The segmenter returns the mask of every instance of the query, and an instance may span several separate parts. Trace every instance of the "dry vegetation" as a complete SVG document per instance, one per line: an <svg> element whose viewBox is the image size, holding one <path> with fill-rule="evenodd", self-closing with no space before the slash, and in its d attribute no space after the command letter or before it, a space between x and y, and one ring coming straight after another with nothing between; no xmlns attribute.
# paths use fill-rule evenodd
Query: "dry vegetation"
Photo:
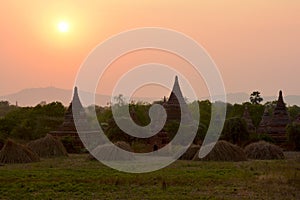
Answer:
<svg viewBox="0 0 300 200"><path fill-rule="evenodd" d="M215 145L212 150L207 156L200 160L209 161L236 161L234 162L241 161L245 161L247 160L246 156L244 152L241 148L226 141L222 140L219 140ZM194 156L193 160L195 161L199 161L200 159L198 156L199 153L198 153ZM208 148L209 144L208 146L205 148Z"/></svg>
<svg viewBox="0 0 300 200"><path fill-rule="evenodd" d="M258 141L260 142L252 143L245 147L245 152L248 158L250 159L267 160L280 159L284 159L284 154L281 148L273 144L263 141Z"/></svg>
<svg viewBox="0 0 300 200"><path fill-rule="evenodd" d="M52 135L48 134L43 138L42 138L29 142L27 145L30 149L41 157L42 157L46 158L51 157L68 156L67 152L65 148L61 142L53 137Z"/></svg>
<svg viewBox="0 0 300 200"><path fill-rule="evenodd" d="M98 158L102 160L110 161L119 160L133 160L134 158L131 154L123 155L119 149L116 149L114 145L106 144L103 145L100 145L95 148L92 152L92 155L89 156L89 159L95 160L96 159L92 156L94 155ZM133 152L133 151L128 143L121 141L119 141L114 144L121 149L122 149L129 152Z"/></svg>
<svg viewBox="0 0 300 200"><path fill-rule="evenodd" d="M3 148L1 149L0 154L0 163L25 163L36 162L40 161L39 156L35 153L26 147L26 146L16 143L12 140L8 139Z"/></svg>

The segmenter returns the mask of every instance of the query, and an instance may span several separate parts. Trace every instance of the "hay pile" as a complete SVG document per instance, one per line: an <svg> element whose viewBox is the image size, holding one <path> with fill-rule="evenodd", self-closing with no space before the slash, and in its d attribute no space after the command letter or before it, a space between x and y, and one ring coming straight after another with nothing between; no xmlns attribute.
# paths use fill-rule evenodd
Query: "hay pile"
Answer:
<svg viewBox="0 0 300 200"><path fill-rule="evenodd" d="M100 145L97 147L92 151L92 155L89 156L89 159L94 160L96 159L92 156L94 155L98 158L102 160L109 161L113 161L130 160L134 160L134 157L131 155L126 155L124 158L124 155L121 155L121 150L117 149L115 149L113 145L107 144L103 144L105 145ZM121 141L119 141L115 143L116 146L124 150L129 152L133 152L133 151L129 144L125 142Z"/></svg>
<svg viewBox="0 0 300 200"><path fill-rule="evenodd" d="M247 158L244 151L241 148L226 141L222 141L222 140L216 143L212 150L205 158L204 158L200 160L207 161L235 161L233 162L241 161L245 161L248 159ZM193 160L197 161L201 159L198 157L199 151L195 154ZM210 144L205 147L208 148L211 144Z"/></svg>
<svg viewBox="0 0 300 200"><path fill-rule="evenodd" d="M115 144L115 145L124 150L129 152L133 152L132 148L131 147L127 142L121 141L117 141Z"/></svg>
<svg viewBox="0 0 300 200"><path fill-rule="evenodd" d="M29 149L25 146L20 144L18 144L13 141L9 139L8 139L4 146L0 152L0 163L25 163L36 162L40 161L39 156L35 153Z"/></svg>
<svg viewBox="0 0 300 200"><path fill-rule="evenodd" d="M29 142L27 145L29 148L41 157L45 158L54 157L68 156L67 152L65 148L61 142L53 137L52 135L48 134L43 138L42 138Z"/></svg>
<svg viewBox="0 0 300 200"><path fill-rule="evenodd" d="M245 148L245 152L248 158L251 159L265 160L280 159L284 159L285 157L283 152L281 148L273 144L263 141L259 141L248 145Z"/></svg>
<svg viewBox="0 0 300 200"><path fill-rule="evenodd" d="M200 147L200 145L196 145L192 144L187 150L179 159L180 160L193 160L193 159L198 151L199 151Z"/></svg>

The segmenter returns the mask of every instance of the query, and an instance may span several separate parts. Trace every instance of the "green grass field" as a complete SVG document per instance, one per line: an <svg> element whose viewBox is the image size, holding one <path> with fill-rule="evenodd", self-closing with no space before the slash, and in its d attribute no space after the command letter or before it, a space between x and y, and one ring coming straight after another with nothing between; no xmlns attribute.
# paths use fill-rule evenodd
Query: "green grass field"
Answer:
<svg viewBox="0 0 300 200"><path fill-rule="evenodd" d="M69 158L44 159L39 163L6 165L0 167L0 198L3 199L300 199L300 158L272 161L222 162L206 162L178 161L166 168L158 171L144 174L133 174L123 173L109 168L96 161L91 161L87 160L87 155L70 155Z"/></svg>

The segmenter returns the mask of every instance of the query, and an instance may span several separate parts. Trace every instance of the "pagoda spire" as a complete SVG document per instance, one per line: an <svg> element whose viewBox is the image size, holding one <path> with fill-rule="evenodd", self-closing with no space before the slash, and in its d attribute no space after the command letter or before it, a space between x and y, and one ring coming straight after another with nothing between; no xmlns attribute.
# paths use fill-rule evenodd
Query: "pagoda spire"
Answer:
<svg viewBox="0 0 300 200"><path fill-rule="evenodd" d="M279 109L284 109L285 111L286 107L283 99L283 95L281 89L279 92L279 95L276 108Z"/></svg>
<svg viewBox="0 0 300 200"><path fill-rule="evenodd" d="M272 118L268 126L269 126L269 130L268 132L269 134L274 140L278 145L280 145L284 144L287 140L286 126L290 123L289 115L283 99L283 96L282 91L280 91L276 107L275 107Z"/></svg>
<svg viewBox="0 0 300 200"><path fill-rule="evenodd" d="M70 103L74 106L76 106L76 108L80 109L84 108L83 107L79 98L78 92L78 88L76 86L74 89L72 102Z"/></svg>
<svg viewBox="0 0 300 200"><path fill-rule="evenodd" d="M167 121L172 120L176 120L178 121L183 120L184 123L189 123L193 120L191 120L191 116L186 103L182 94L179 84L178 78L176 75L174 85L168 100L165 104L164 102L164 106L167 112ZM182 105L182 109L181 107Z"/></svg>
<svg viewBox="0 0 300 200"><path fill-rule="evenodd" d="M62 139L67 138L65 137L71 138L74 142L73 147L67 146L66 147L67 151L70 153L76 153L80 152L80 150L85 148L78 134L78 130L83 130L88 134L98 134L98 133L93 127L87 126L87 118L83 107L80 101L77 87L74 88L73 96L72 100L66 112L64 117L64 121L55 131L51 131L50 134L57 138ZM76 124L75 126L75 121L73 120L76 120Z"/></svg>
<svg viewBox="0 0 300 200"><path fill-rule="evenodd" d="M172 91L168 100L168 103L173 103L177 104L180 103L184 103L184 99L179 85L178 76L175 76L175 80Z"/></svg>

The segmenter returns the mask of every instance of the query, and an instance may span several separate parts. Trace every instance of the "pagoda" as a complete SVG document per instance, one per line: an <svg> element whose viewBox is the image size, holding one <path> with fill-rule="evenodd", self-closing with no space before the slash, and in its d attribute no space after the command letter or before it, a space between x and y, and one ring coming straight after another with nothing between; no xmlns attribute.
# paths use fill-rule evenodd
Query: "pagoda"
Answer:
<svg viewBox="0 0 300 200"><path fill-rule="evenodd" d="M176 121L180 122L181 121L184 123L190 123L192 120L191 115L188 109L188 107L185 101L180 88L178 80L178 79L177 75L175 78L175 82L174 83L173 88L169 97L167 101L164 97L164 101L163 105L166 110L167 116L167 122L170 121ZM181 108L182 105L182 110Z"/></svg>
<svg viewBox="0 0 300 200"><path fill-rule="evenodd" d="M178 78L176 75L174 84L168 100L167 100L165 96L162 105L165 108L167 116L166 123L173 121L180 123L182 122L186 125L192 125L193 121L187 105L182 94L179 84ZM164 127L160 132L153 136L148 139L148 144L149 144L153 146L153 151L154 151L161 148L169 143L172 138L170 138L169 133L165 132ZM162 121L155 121L153 125L154 127L159 125ZM158 112L159 113L155 113L159 116L163 114Z"/></svg>
<svg viewBox="0 0 300 200"><path fill-rule="evenodd" d="M78 150L84 148L84 146L77 132L77 131L74 120L74 115L83 121L86 121L86 118L84 109L81 103L78 94L78 90L75 86L74 91L73 98L66 112L64 117L64 121L55 131L51 131L50 134L55 137L63 141L65 139L69 139L72 143L73 146L72 148L65 145L69 144L63 144L67 147L66 148L69 152L70 153L76 153L74 149L72 150L73 147L76 147L74 148Z"/></svg>
<svg viewBox="0 0 300 200"><path fill-rule="evenodd" d="M245 107L245 108L242 118L244 120L245 120L247 128L248 131L253 132L255 131L255 125L254 127L253 122L250 115L247 104Z"/></svg>
<svg viewBox="0 0 300 200"><path fill-rule="evenodd" d="M268 133L274 140L278 145L282 145L283 144L287 141L287 137L286 126L290 123L290 119L283 99L282 91L280 91L279 94L279 96L276 107L275 107L273 115L268 125Z"/></svg>
<svg viewBox="0 0 300 200"><path fill-rule="evenodd" d="M268 107L266 107L263 114L262 119L260 122L257 132L261 134L265 134L268 133L268 127L271 120L271 116L269 112Z"/></svg>

